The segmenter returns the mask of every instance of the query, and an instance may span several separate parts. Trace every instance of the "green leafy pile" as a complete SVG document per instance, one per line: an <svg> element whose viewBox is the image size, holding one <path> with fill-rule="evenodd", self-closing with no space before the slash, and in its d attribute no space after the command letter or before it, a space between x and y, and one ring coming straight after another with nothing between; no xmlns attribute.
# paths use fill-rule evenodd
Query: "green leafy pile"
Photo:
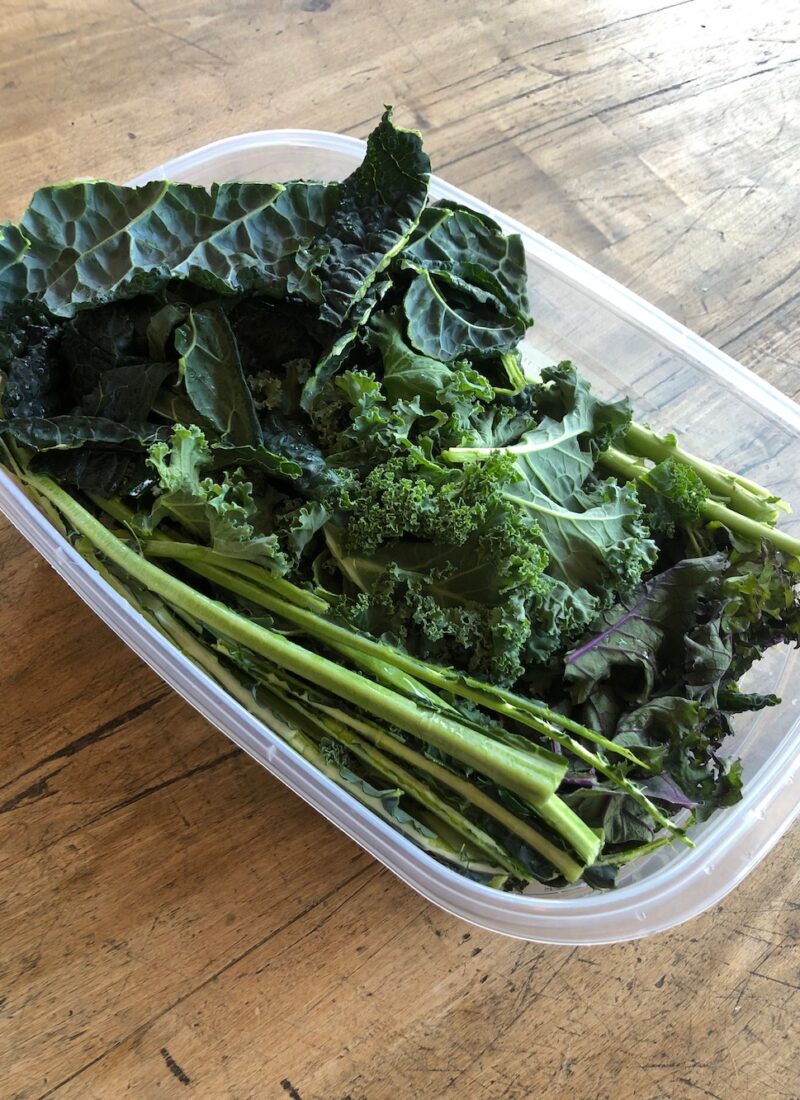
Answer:
<svg viewBox="0 0 800 1100"><path fill-rule="evenodd" d="M612 885L619 866L685 834L689 824L740 798L742 768L723 753L734 714L778 703L739 689L739 680L770 645L799 640L798 543L775 527L781 503L758 486L699 458L632 421L629 404L599 399L570 363L555 364L530 381L523 372L518 346L530 322L523 244L480 212L428 198L429 163L416 133L395 127L387 109L356 172L342 182L226 183L206 188L156 181L132 188L95 180L42 189L20 222L0 231L0 457L99 572L181 651L336 783L432 856L481 881L513 890L532 882Z"/></svg>

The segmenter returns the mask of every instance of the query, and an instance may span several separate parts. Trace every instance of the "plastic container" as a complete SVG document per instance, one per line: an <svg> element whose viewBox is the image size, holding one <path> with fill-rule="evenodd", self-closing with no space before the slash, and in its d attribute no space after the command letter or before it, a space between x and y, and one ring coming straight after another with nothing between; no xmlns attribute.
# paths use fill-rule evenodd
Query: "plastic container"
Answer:
<svg viewBox="0 0 800 1100"><path fill-rule="evenodd" d="M158 635L87 565L0 468L0 509L85 601L157 673L232 740L423 896L447 911L487 929L525 939L554 944L599 944L647 936L682 923L720 900L760 862L790 824L800 806L800 656L783 648L774 650L751 676L752 683L783 696L782 706L745 719L738 725L734 749L743 757L746 783L744 800L693 830L696 849L662 850L626 871L618 890L600 894L578 885L557 892L543 887L524 895L506 895L476 884L438 864L311 767L273 733L260 724ZM639 418L662 430L676 429L690 447L774 488L800 511L800 408L750 372L630 292L554 244L443 181L434 178L431 192L470 204L492 215L509 231L520 232L527 252L532 310L536 323L524 345L531 362L571 358L604 395L630 394ZM323 132L282 130L248 134L213 143L152 169L132 182L162 177L205 184L226 179L340 178L364 155L362 141Z"/></svg>

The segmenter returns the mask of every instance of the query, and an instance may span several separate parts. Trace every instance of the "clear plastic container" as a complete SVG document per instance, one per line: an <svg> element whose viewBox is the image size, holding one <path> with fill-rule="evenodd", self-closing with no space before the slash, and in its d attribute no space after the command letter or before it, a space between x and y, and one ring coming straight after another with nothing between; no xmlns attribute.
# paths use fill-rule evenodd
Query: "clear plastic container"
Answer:
<svg viewBox="0 0 800 1100"><path fill-rule="evenodd" d="M0 469L0 509L85 601L158 674L233 741L423 896L450 913L490 930L530 940L556 944L600 944L646 936L673 927L715 904L756 866L787 829L800 808L800 656L784 647L771 652L749 678L760 690L780 693L784 704L739 722L733 751L742 755L746 794L740 803L692 830L696 849L663 850L627 869L617 890L599 894L579 885L556 891L543 888L521 895L503 894L469 881L434 861L310 766L270 730L259 723L156 633L93 571L28 500L10 476ZM640 419L661 430L677 430L690 447L772 487L800 510L800 407L738 364L618 284L539 235L437 178L431 191L485 211L523 239L527 253L532 311L537 323L526 339L527 358L534 363L571 358L605 396L629 394ZM341 178L364 154L362 141L323 132L278 130L243 135L217 142L155 167L132 182L163 177L203 184L228 179ZM800 534L798 519L785 524Z"/></svg>

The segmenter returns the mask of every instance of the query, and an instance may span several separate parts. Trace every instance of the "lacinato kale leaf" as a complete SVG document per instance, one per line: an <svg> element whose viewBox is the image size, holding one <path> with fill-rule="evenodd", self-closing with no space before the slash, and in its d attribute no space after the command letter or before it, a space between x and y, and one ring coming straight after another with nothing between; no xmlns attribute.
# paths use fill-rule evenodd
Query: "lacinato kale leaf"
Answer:
<svg viewBox="0 0 800 1100"><path fill-rule="evenodd" d="M69 317L79 310L155 292L174 279L184 279L219 295L255 290L276 299L299 290L297 254L323 230L340 200L340 185L303 182L284 184L233 182L213 185L208 189L189 184L155 180L133 188L101 181L84 181L40 189L19 224L0 227L0 307L23 300L39 302L55 315Z"/></svg>
<svg viewBox="0 0 800 1100"><path fill-rule="evenodd" d="M527 328L530 323L525 256L521 238L516 234L505 234L497 223L486 215L446 199L426 207L403 255L404 261L440 275L448 275L465 291L489 291L511 313L517 315Z"/></svg>
<svg viewBox="0 0 800 1100"><path fill-rule="evenodd" d="M520 238L515 235L506 236L490 218L452 203L440 203L426 209L409 245L404 251L402 266L413 275L404 303L411 343L424 354L445 362L470 354L485 355L510 350L516 346L529 322L524 252Z"/></svg>
<svg viewBox="0 0 800 1100"><path fill-rule="evenodd" d="M369 137L363 163L339 186L336 205L322 230L304 250L302 261L305 270L302 285L307 295L310 283L314 288L312 298L321 300L320 320L336 329L340 329L353 308L366 294L376 277L402 249L418 221L427 196L430 163L417 132L395 127L391 120L391 109L387 108L380 123Z"/></svg>
<svg viewBox="0 0 800 1100"><path fill-rule="evenodd" d="M126 449L142 447L169 436L168 430L162 426L146 423L132 424L118 423L107 418L79 415L66 415L49 418L35 417L19 417L9 420L0 420L0 434L6 434L21 444L35 451L64 450L81 447L87 444L99 444Z"/></svg>
<svg viewBox="0 0 800 1100"><path fill-rule="evenodd" d="M210 422L220 434L236 445L258 446L261 441L260 427L252 395L246 383L235 339L229 323L221 309L200 308L191 310L187 321L175 330L175 344L186 394L204 423Z"/></svg>

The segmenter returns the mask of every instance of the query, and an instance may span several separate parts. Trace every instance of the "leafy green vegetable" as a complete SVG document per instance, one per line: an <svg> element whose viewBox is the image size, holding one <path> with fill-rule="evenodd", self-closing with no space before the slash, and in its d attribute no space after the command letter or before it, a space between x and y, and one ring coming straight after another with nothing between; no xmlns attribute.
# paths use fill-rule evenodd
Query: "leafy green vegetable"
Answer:
<svg viewBox="0 0 800 1100"><path fill-rule="evenodd" d="M23 445L37 451L70 449L92 443L123 447L145 445L167 437L167 429L151 424L131 424L119 423L104 417L76 415L52 417L48 419L36 417L20 417L10 420L0 420L0 432L10 436Z"/></svg>
<svg viewBox="0 0 800 1100"><path fill-rule="evenodd" d="M505 235L497 223L487 216L453 202L441 200L424 211L404 253L404 261L440 275L448 275L467 291L490 291L510 313L517 315L526 326L530 324L525 256L521 239L517 234Z"/></svg>
<svg viewBox="0 0 800 1100"><path fill-rule="evenodd" d="M591 636L565 657L564 675L573 699L581 703L604 681L613 676L627 685L626 694L633 700L641 701L651 696L657 677L663 674L665 665L672 670L682 666L688 632L702 610L701 601L713 595L720 582L725 565L724 556L718 555L707 558L683 561L646 582L630 596L601 614L593 625Z"/></svg>
<svg viewBox="0 0 800 1100"><path fill-rule="evenodd" d="M687 827L741 798L742 765L728 754L737 714L779 704L774 695L740 689L740 680L771 645L800 642L800 541L775 525L784 503L751 480L690 453L674 438L633 422L627 401L604 401L566 361L526 378L519 342L530 322L523 243L484 215L451 202L427 203L429 164L417 133L395 127L388 108L367 144L364 163L342 183L223 183L207 189L155 180L138 188L86 181L38 191L19 224L0 229L0 459L101 575L184 654L333 782L436 860L494 888L519 889L533 881L612 888L621 867L677 839L691 845Z"/></svg>
<svg viewBox="0 0 800 1100"><path fill-rule="evenodd" d="M529 324L524 252L519 236L505 236L498 225L486 216L451 203L441 203L426 209L403 258L403 267L415 273L404 302L411 342L425 355L447 362L470 353L485 354L513 349Z"/></svg>
<svg viewBox="0 0 800 1100"><path fill-rule="evenodd" d="M187 395L203 422L210 423L234 444L257 446L261 440L260 428L253 399L245 380L234 337L224 313L219 309L206 309L191 310L187 322L175 330L174 339Z"/></svg>
<svg viewBox="0 0 800 1100"><path fill-rule="evenodd" d="M339 329L356 303L364 297L376 277L405 245L421 214L427 195L430 161L423 151L420 134L395 127L391 120L391 109L387 108L380 123L370 136L363 162L340 187L337 204L322 230L307 248L303 257L305 283L312 280L322 300L320 320Z"/></svg>
<svg viewBox="0 0 800 1100"><path fill-rule="evenodd" d="M55 316L71 316L75 311L159 290L173 279L185 279L222 296L252 289L276 298L299 289L298 251L309 244L324 228L340 200L340 185L299 182L290 184L226 183L206 188L155 180L133 188L100 181L82 181L38 190L20 224L0 228L0 306L24 300L42 303Z"/></svg>

